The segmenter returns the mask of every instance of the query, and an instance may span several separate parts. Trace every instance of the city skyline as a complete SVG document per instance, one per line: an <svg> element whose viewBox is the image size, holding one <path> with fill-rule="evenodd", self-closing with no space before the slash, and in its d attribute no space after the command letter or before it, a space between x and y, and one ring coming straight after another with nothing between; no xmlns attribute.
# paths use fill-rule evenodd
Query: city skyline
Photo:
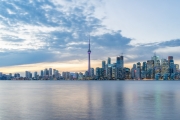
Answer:
<svg viewBox="0 0 180 120"><path fill-rule="evenodd" d="M67 71L71 73L81 72L84 73L87 71L89 71L88 68L90 67L86 67L85 69L82 67L81 71L79 67L80 64L77 64L77 61L70 61L73 63L65 63L67 64L61 63L57 63L50 65L46 63L44 63L48 66L46 66L42 69L47 69L52 68L56 69L61 73ZM41 66L39 69L39 66L34 65L31 70L31 66L33 65L27 66L29 65L25 66L24 67L23 71L19 72L18 70L14 70L13 68L13 72L7 72L12 70L10 70L0 71L1 72L5 74L14 73L12 74L19 73L23 76L25 76L25 71L36 72L38 72L40 75L40 71L42 70ZM103 66L102 63L103 62L107 63L107 64L111 63L109 64L115 63L117 62L117 58L123 56L125 59L125 56L121 55L117 56L111 57L107 57L107 59L103 60L97 60L99 61L98 65L96 62L98 61L91 60L93 61L90 63L94 65L90 68L95 68ZM146 60L139 61L135 61L134 63L130 64L127 65L126 61L124 59L122 64L122 66L126 68L132 68L134 64L135 63L141 62L139 63L148 62L146 61L152 57L153 56L149 56L149 58L144 59ZM87 55L87 60L83 63L84 65L88 66L88 57ZM72 68L73 65L75 65L74 69L71 71L65 68ZM164 58L164 57L162 58L158 56L158 57L160 60L163 59L168 59L168 56ZM156 53L153 54L156 55ZM44 65L43 63L42 67ZM58 64L59 66L56 65ZM110 58L110 62L109 60ZM23 68L23 65L22 66ZM35 68L37 69L34 69Z"/></svg>
<svg viewBox="0 0 180 120"><path fill-rule="evenodd" d="M111 57L107 57L106 62L105 60L101 61L101 67L99 66L95 68L89 68L89 64L88 64L88 68L86 71L80 72L81 71L76 72L68 71L69 70L62 71L52 68L45 68L42 70L36 71L31 71L27 70L24 72L25 74L20 73L16 72L13 75L12 73L4 74L1 70L0 75L0 79L11 80L9 79L22 80L32 80L30 79L37 80L88 80L108 80L106 79L113 80L121 80L130 79L135 80L146 79L150 80L157 79L162 79L166 80L170 79L174 80L175 79L180 79L180 73L179 64L176 64L175 60L173 56L169 56L166 58L161 58L154 53L154 55L148 59L143 61L144 62L139 62L139 61L132 65L128 68L124 66L125 60L124 62L124 57L123 55L119 56L116 57L116 61L111 61ZM88 57L88 61L89 63L89 55Z"/></svg>
<svg viewBox="0 0 180 120"><path fill-rule="evenodd" d="M106 57L111 57L115 61L116 57L122 53L124 53L125 67L131 68L131 65L137 61L141 62L155 52L162 58L165 58L170 55L175 56L177 64L180 64L180 57L178 51L180 48L180 26L179 22L180 18L178 14L180 11L179 7L180 3L178 0L172 1L164 1L160 0L144 1L140 0L135 2L133 1L121 1L115 0L111 1L103 0L82 1L72 0L64 0L60 1L56 0L36 1L30 0L26 2L22 1L1 1L0 6L0 60L1 58L0 67L0 71L7 73L23 72L27 70L35 71L51 67L59 70L60 71L71 71L75 72L87 70L87 57L88 35L91 34L91 46L93 53L91 56L91 66L94 68L101 66L101 61L106 59Z"/></svg>

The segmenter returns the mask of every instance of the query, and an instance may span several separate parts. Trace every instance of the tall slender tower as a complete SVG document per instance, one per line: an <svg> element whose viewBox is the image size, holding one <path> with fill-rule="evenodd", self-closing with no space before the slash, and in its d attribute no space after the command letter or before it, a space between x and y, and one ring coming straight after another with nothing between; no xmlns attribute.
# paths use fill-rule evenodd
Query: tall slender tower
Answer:
<svg viewBox="0 0 180 120"><path fill-rule="evenodd" d="M90 73L90 56L91 52L90 47L90 36L89 39L89 43L88 56L88 76L89 78L91 74Z"/></svg>

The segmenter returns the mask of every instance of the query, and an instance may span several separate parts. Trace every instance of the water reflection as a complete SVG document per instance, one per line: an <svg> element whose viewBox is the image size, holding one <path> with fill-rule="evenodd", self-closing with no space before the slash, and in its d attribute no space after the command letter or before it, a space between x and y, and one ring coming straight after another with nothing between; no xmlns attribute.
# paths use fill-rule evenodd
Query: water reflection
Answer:
<svg viewBox="0 0 180 120"><path fill-rule="evenodd" d="M51 120L66 119L64 120L76 119L91 120L95 119L100 120L98 119L108 120L112 119L131 120L137 119L140 120L150 120L154 119L161 120L167 120L171 119L175 120L179 120L180 116L179 112L180 110L180 97L179 93L180 89L179 85L180 81L0 81L0 119L6 120L13 119L42 119L46 120L53 119Z"/></svg>

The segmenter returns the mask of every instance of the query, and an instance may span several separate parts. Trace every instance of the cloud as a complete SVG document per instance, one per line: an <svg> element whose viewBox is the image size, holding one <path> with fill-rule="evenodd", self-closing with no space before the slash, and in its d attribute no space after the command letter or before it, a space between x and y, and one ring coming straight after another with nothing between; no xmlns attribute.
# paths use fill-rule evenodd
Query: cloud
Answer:
<svg viewBox="0 0 180 120"><path fill-rule="evenodd" d="M108 48L111 48L111 51L116 49L123 48L127 47L131 39L122 36L120 31L116 31L106 30L106 32L101 33L100 30L106 28L102 24L100 19L94 17L95 7L94 2L71 0L64 0L60 1L56 0L49 1L51 0L35 1L37 0L21 1L17 0L15 1L12 0L8 1L1 1L0 13L0 17L2 20L0 24L2 28L0 35L0 39L1 45L0 51L2 52L0 58L5 62L1 62L1 66L19 65L22 64L34 63L50 61L63 61L77 59L86 59L86 53L88 45L88 34L91 34L93 54L96 56L100 56L98 50L102 49L101 53L104 53L104 58ZM98 32L101 34L94 34ZM12 58L15 61L11 61ZM6 54L5 56L2 54Z"/></svg>
<svg viewBox="0 0 180 120"><path fill-rule="evenodd" d="M133 39L122 35L120 30L115 31L108 29L102 24L102 20L97 18L94 14L96 10L97 6L96 5L100 4L102 0L94 0L90 1L86 0L82 1L76 0L30 0L26 1L18 0L10 0L6 1L0 1L0 58L2 62L0 62L0 66L7 66L29 64L45 62L66 62L74 60L87 60L87 54L89 33L91 37L92 60L106 60L107 57L112 57L120 55L121 53L125 53L125 59L127 63L140 61L150 59L150 57L155 51L159 54L163 54L162 51L163 48L172 47L178 47L180 43L179 39L158 43L139 44L137 45L130 44ZM170 51L173 53L174 49Z"/></svg>
<svg viewBox="0 0 180 120"><path fill-rule="evenodd" d="M180 46L180 39L174 39L176 40L172 40L159 43L158 46L162 46L167 47L165 46L174 47Z"/></svg>
<svg viewBox="0 0 180 120"><path fill-rule="evenodd" d="M126 51L126 62L131 63L136 63L140 61L141 62L146 61L151 59L151 56L153 56L155 52L160 58L160 59L162 58L166 58L166 60L168 56L174 56L175 61L179 61L180 59L179 55L178 50L180 47L180 39L174 39L176 40L172 40L161 42L149 43L136 45L131 47L131 48Z"/></svg>
<svg viewBox="0 0 180 120"><path fill-rule="evenodd" d="M3 53L2 51L0 54L0 59L2 60L0 64L1 67L8 66L17 65L26 64L39 63L43 61L43 62L48 61L53 61L54 58L55 60L55 56L51 53L41 51L37 51L37 50L35 51L29 51L13 52L13 51L6 53L8 52Z"/></svg>

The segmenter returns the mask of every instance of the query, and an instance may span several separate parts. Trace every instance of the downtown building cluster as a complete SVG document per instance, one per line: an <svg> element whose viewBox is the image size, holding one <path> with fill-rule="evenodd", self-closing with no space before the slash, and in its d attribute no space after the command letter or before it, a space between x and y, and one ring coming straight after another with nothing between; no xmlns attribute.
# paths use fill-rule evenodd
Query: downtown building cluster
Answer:
<svg viewBox="0 0 180 120"><path fill-rule="evenodd" d="M0 73L0 80L8 80L19 79L17 80L22 79L24 78L22 77L21 77L20 73L13 73L15 74L9 73L8 75L1 72Z"/></svg>
<svg viewBox="0 0 180 120"><path fill-rule="evenodd" d="M179 65L174 63L174 61L173 56L168 56L168 58L166 59L160 59L155 53L154 56L152 56L150 60L146 60L148 61L142 63L142 65L139 61L137 64L134 64L131 70L131 79L137 79L135 80L144 79L148 79L165 80L171 80L180 79L180 74Z"/></svg>
<svg viewBox="0 0 180 120"><path fill-rule="evenodd" d="M59 71L55 69L49 68L48 70L47 68L45 69L40 71L39 73L36 71L33 73L29 71L25 71L25 75L23 76L20 75L20 73L14 73L14 75L11 73L10 72L7 76L7 74L2 74L4 73L0 72L0 80L58 80L63 79Z"/></svg>
<svg viewBox="0 0 180 120"><path fill-rule="evenodd" d="M180 75L179 64L175 64L174 61L173 56L168 56L168 58L166 59L160 59L155 53L154 56L151 57L151 59L141 63L142 62L137 62L137 64L133 64L133 67L130 69L126 67L124 67L124 63L123 56L116 57L116 63L111 64L111 60L110 56L107 60L107 64L106 65L106 61L102 61L102 67L97 67L94 72L94 70L92 67L90 70L90 79L97 80L124 80L128 79L135 80L142 80L142 79L146 80L150 79L148 80L178 80L180 79ZM84 77L84 79L89 79L88 75L88 71L86 71Z"/></svg>
<svg viewBox="0 0 180 120"><path fill-rule="evenodd" d="M116 57L116 63L111 63L111 59L109 56L106 63L106 61L102 61L102 65L101 69L100 67L97 67L95 71L96 73L95 79L98 80L119 80L130 79L130 69L125 67L124 66L124 58L123 56L120 56Z"/></svg>
<svg viewBox="0 0 180 120"><path fill-rule="evenodd" d="M40 71L38 75L38 73L36 70L34 73L34 77L30 71L25 71L25 80L33 80L31 79L36 80L58 80L62 79L62 77L59 71L55 69L49 68L48 70L47 68L45 69Z"/></svg>
<svg viewBox="0 0 180 120"><path fill-rule="evenodd" d="M125 67L124 68L124 63L123 56L120 56L116 58L116 63L111 63L111 59L112 58L108 57L107 61L102 61L102 67L97 67L96 69L92 68L91 68L84 72L84 74L80 72L81 73L77 73L63 72L62 75L63 79L68 80L119 80L130 79L130 69Z"/></svg>

